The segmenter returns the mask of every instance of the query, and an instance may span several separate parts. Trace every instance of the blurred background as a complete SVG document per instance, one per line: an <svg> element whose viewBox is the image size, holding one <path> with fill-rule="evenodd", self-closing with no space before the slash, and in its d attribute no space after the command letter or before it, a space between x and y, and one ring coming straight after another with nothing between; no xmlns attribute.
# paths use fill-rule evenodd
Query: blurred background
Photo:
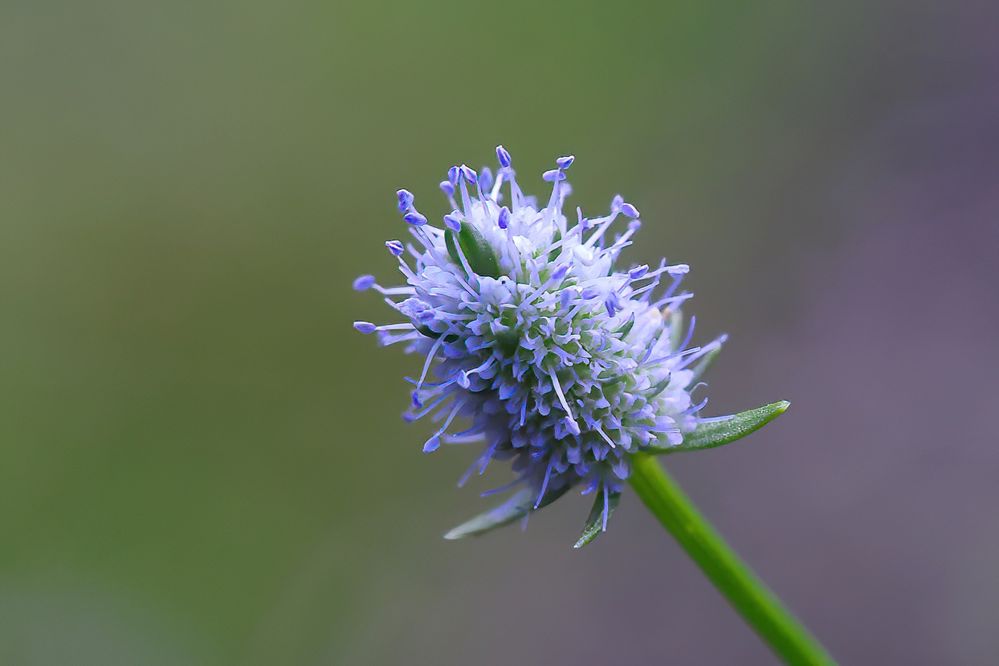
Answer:
<svg viewBox="0 0 999 666"><path fill-rule="evenodd" d="M451 163L491 164L496 143L505 143L527 188L546 193L538 175L560 154L575 153L573 203L598 213L618 191L642 209L645 227L629 259L688 261L702 339L725 330L733 336L710 378L713 415L789 398L791 411L762 433L729 448L670 460L670 469L718 527L845 664L992 664L999 649L999 453L995 432L999 366L999 51L993 2L701 3L344 3L14 2L0 11L0 664L116 664L771 664L774 659L632 496L626 495L607 535L580 553L571 550L590 503L571 496L532 518L531 525L456 544L441 540L444 531L487 505L477 492L506 480L499 467L484 484L455 488L469 451L420 452L428 425L406 426L398 417L408 398L402 379L419 361L352 332L353 319L385 320L380 300L348 288L357 273L394 274L381 242L402 234L393 192L408 186L428 215L446 212L436 185Z"/></svg>

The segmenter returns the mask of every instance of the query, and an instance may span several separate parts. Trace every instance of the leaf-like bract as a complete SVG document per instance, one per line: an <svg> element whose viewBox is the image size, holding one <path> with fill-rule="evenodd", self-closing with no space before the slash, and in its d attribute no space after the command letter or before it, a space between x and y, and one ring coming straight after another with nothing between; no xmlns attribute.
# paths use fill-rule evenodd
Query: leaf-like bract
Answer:
<svg viewBox="0 0 999 666"><path fill-rule="evenodd" d="M444 539L453 540L479 535L513 522L536 510L543 508L563 495L569 488L567 486L561 489L548 492L540 504L535 509L535 503L537 499L537 491L529 487L522 488L512 495L503 503L457 526L444 535Z"/></svg>
<svg viewBox="0 0 999 666"><path fill-rule="evenodd" d="M656 454L667 454L686 451L714 448L736 441L756 431L785 412L791 403L784 401L780 401L768 405L738 413L722 420L714 420L702 423L692 432L684 434L682 443L674 446L651 446L647 451Z"/></svg>
<svg viewBox="0 0 999 666"><path fill-rule="evenodd" d="M455 263L462 266L458 249L458 244L470 267L476 274L496 278L500 278L500 268L495 252L482 235L472 224L466 222L462 224L457 234L450 229L445 229L445 244L449 254ZM457 236L457 245L454 241Z"/></svg>
<svg viewBox="0 0 999 666"><path fill-rule="evenodd" d="M578 549L588 544L598 537L603 530L603 515L605 498L603 492L599 492L593 493L596 495L593 506L585 524L579 540L574 544L574 548ZM606 500L608 504L607 512L608 520L620 501L621 492L609 492Z"/></svg>

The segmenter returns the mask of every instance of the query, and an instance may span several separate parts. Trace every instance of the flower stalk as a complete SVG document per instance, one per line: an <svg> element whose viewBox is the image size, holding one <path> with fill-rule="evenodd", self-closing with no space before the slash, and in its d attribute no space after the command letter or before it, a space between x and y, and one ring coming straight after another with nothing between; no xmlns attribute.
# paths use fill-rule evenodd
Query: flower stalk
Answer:
<svg viewBox="0 0 999 666"><path fill-rule="evenodd" d="M836 663L819 643L739 557L705 519L652 455L636 454L631 461L630 485L646 506L749 625L785 663L792 665L826 665Z"/></svg>

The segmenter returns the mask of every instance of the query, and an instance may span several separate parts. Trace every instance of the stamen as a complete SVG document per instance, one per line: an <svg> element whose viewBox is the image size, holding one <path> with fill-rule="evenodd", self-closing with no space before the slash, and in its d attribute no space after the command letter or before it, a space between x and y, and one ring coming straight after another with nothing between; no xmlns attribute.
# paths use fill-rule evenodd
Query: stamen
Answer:
<svg viewBox="0 0 999 666"><path fill-rule="evenodd" d="M727 339L727 335L723 335L702 348L692 348L697 352L684 359L682 363L678 364L677 369L681 369L687 367L688 365L704 355L720 348Z"/></svg>
<svg viewBox="0 0 999 666"><path fill-rule="evenodd" d="M507 229L509 225L510 217L510 210L506 206L502 206L500 210L498 217L497 223L500 229Z"/></svg>
<svg viewBox="0 0 999 666"><path fill-rule="evenodd" d="M399 189L397 192L398 206L398 210L404 214L412 205L414 201L414 195L406 189Z"/></svg>
<svg viewBox="0 0 999 666"><path fill-rule="evenodd" d="M424 453L429 453L438 449L441 442L440 437L447 429L450 425L460 409L465 405L465 400L457 402L452 409L441 428L430 438L425 443L423 449Z"/></svg>
<svg viewBox="0 0 999 666"><path fill-rule="evenodd" d="M459 185L464 214L467 219L473 214L473 207L471 199L468 192L466 182L475 182L475 172L464 165L462 165L459 172L460 176L459 181Z"/></svg>
<svg viewBox="0 0 999 666"><path fill-rule="evenodd" d="M690 319L690 323L686 334L683 340L676 348L677 350L681 350L685 349L692 339L696 325L696 316L692 315Z"/></svg>
<svg viewBox="0 0 999 666"><path fill-rule="evenodd" d="M612 449L617 447L615 444L603 430L599 425L594 428L600 436L607 442Z"/></svg>
<svg viewBox="0 0 999 666"><path fill-rule="evenodd" d="M362 275L353 280L352 286L355 291L364 291L377 285L374 275Z"/></svg>
<svg viewBox="0 0 999 666"><path fill-rule="evenodd" d="M512 159L510 153L501 145L496 146L496 153L497 159L501 166L505 168L509 168L512 163Z"/></svg>
<svg viewBox="0 0 999 666"><path fill-rule="evenodd" d="M421 390L429 370L431 364L436 354L444 340L444 336L440 336L433 344L427 356L419 379L416 386L416 390Z"/></svg>
<svg viewBox="0 0 999 666"><path fill-rule="evenodd" d="M479 176L479 189L480 193L484 190L490 190L493 183L493 175L491 170L488 166L484 166L480 171Z"/></svg>
<svg viewBox="0 0 999 666"><path fill-rule="evenodd" d="M386 296L397 295L414 295L416 292L413 287L401 287L385 288L376 284L372 287L380 293Z"/></svg>
<svg viewBox="0 0 999 666"><path fill-rule="evenodd" d="M654 365L678 358L683 358L694 355L695 359L704 353L701 347L693 347L684 351L678 351L665 356L650 360L641 364L646 365Z"/></svg>
<svg viewBox="0 0 999 666"><path fill-rule="evenodd" d="M603 501L602 522L601 531L606 532L609 515L609 495L606 481L604 481L602 485Z"/></svg>
<svg viewBox="0 0 999 666"><path fill-rule="evenodd" d="M543 499L547 489L551 474L554 458L550 458L549 462L547 466L545 476L535 503L534 505L534 509L538 509Z"/></svg>
<svg viewBox="0 0 999 666"><path fill-rule="evenodd" d="M423 445L423 453L431 453L441 447L441 435L450 427L451 423L458 414L458 410L465 406L465 402L461 401L453 407L450 414L448 414L447 419L437 432L432 435Z"/></svg>
<svg viewBox="0 0 999 666"><path fill-rule="evenodd" d="M521 477L500 486L481 492L479 497L487 497L499 494L517 486L526 481L526 477Z"/></svg>
<svg viewBox="0 0 999 666"><path fill-rule="evenodd" d="M479 366L471 370L464 372L462 372L458 381L459 385L467 389L469 385L468 378L473 374L481 374L481 372L487 369L496 361L495 357L490 357L489 359Z"/></svg>
<svg viewBox="0 0 999 666"><path fill-rule="evenodd" d="M414 209L404 215L403 219L409 224L418 227L427 224L427 218Z"/></svg>
<svg viewBox="0 0 999 666"><path fill-rule="evenodd" d="M422 335L415 331L413 331L408 333L399 335L393 335L383 332L379 332L379 344L382 346L390 346L401 342L419 339Z"/></svg>
<svg viewBox="0 0 999 666"><path fill-rule="evenodd" d="M418 412L408 412L404 415L404 419L408 422L414 422L421 419L439 406L443 402L453 396L453 393L444 393Z"/></svg>
<svg viewBox="0 0 999 666"><path fill-rule="evenodd" d="M638 211L632 204L628 203L622 203L619 209L621 213L630 218L635 219L639 217L640 215Z"/></svg>
<svg viewBox="0 0 999 666"><path fill-rule="evenodd" d="M591 227L598 227L582 245L582 247L591 248L600 240L606 231L618 216L618 211L612 211L610 215L602 218L591 220Z"/></svg>
<svg viewBox="0 0 999 666"><path fill-rule="evenodd" d="M567 425L570 429L570 431L575 430L573 434L579 435L579 428L577 423L576 423L571 410L567 402L560 383L554 371L549 371L549 375L552 381L555 390L561 404L568 416Z"/></svg>
<svg viewBox="0 0 999 666"><path fill-rule="evenodd" d="M630 269L628 273L630 279L634 281L641 279L649 272L649 266L646 264L644 264L631 269Z"/></svg>
<svg viewBox="0 0 999 666"><path fill-rule="evenodd" d="M719 423L727 421L733 419L735 415L725 415L716 417L698 418L698 423Z"/></svg>

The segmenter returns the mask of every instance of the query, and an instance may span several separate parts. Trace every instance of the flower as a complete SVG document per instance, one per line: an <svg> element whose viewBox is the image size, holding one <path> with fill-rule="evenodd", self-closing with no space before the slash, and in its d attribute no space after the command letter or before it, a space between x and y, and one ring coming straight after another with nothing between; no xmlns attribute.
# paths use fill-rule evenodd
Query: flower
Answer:
<svg viewBox="0 0 999 666"><path fill-rule="evenodd" d="M495 178L487 167L478 173L465 165L452 167L440 187L452 207L438 228L416 209L414 195L405 189L397 191L398 207L414 241L389 240L385 245L397 260L406 284L384 288L369 274L355 279L354 289L378 291L403 321L382 325L355 321L357 331L377 334L382 345L404 343L407 350L425 357L418 378L406 378L413 386L407 421L430 416L441 424L422 448L433 453L443 444L482 444L482 451L460 482L497 460L510 461L516 480L498 491L518 486L531 498L523 513L549 503L574 486L597 495L600 529L605 529L610 509L630 471L629 455L654 447L677 446L703 420L698 416L705 403L691 400L700 366L723 344L724 335L704 346L690 348L695 319L684 332L679 308L692 294L678 290L689 267L681 264L616 268L617 260L641 226L638 209L615 195L607 215L589 219L578 209L572 222L562 212L571 190L565 175L575 158L562 156L542 178L552 184L550 197L543 207L520 190L509 153L501 146L495 150L500 165ZM452 432L459 417L469 420L466 429Z"/></svg>

